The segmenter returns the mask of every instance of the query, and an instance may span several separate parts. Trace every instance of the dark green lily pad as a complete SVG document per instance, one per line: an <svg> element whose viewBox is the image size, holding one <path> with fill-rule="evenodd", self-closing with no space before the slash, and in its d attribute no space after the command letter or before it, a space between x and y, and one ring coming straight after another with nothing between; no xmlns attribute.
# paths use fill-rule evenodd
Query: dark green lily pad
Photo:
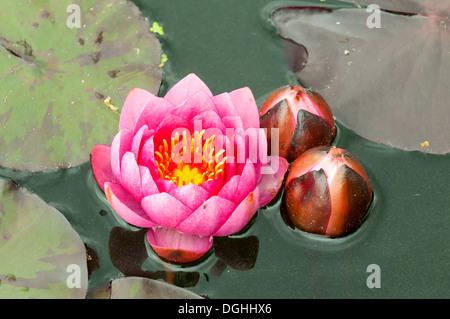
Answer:
<svg viewBox="0 0 450 319"><path fill-rule="evenodd" d="M86 249L81 239L64 216L54 208L48 205L37 196L17 187L14 183L0 180L0 299L35 298L45 299L50 298L85 298L88 284L86 258Z"/></svg>
<svg viewBox="0 0 450 319"><path fill-rule="evenodd" d="M110 298L113 299L202 299L200 296L188 290L163 282L151 279L140 277L127 277L118 279L112 281L111 286L111 293Z"/></svg>
<svg viewBox="0 0 450 319"><path fill-rule="evenodd" d="M448 2L440 1L394 1L383 1L391 12L360 9L341 9L335 10L324 7L286 7L275 10L273 20L280 35L284 38L290 65L302 84L320 92L330 105L335 116L351 129L366 139L409 151L415 150L438 154L450 153L450 113L448 109L450 79L445 71L450 67L450 21L447 17L450 13Z"/></svg>
<svg viewBox="0 0 450 319"><path fill-rule="evenodd" d="M38 171L60 167L75 166L87 161L92 147L98 144L110 144L117 131L121 106L132 87L141 87L153 93L158 93L161 77L161 49L156 35L149 30L150 26L133 3L123 0L82 1L78 0L18 0L3 4L0 13L0 166L22 170ZM78 17L76 7L69 5L77 5L80 9Z"/></svg>

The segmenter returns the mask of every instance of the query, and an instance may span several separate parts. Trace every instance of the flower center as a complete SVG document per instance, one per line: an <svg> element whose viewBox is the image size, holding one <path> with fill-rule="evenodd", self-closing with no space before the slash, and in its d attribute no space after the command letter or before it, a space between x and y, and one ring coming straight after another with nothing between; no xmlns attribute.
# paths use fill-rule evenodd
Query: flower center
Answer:
<svg viewBox="0 0 450 319"><path fill-rule="evenodd" d="M227 158L223 156L226 150L222 149L216 152L216 148L214 147L215 135L213 135L205 141L203 141L204 129L201 132L195 131L193 137L188 136L188 132L184 129L182 137L177 131L171 139L170 145L164 138L157 152L155 149L155 158L158 171L161 178L171 181L178 186L186 185L190 183L198 185L217 178L223 176L224 172L224 165Z"/></svg>

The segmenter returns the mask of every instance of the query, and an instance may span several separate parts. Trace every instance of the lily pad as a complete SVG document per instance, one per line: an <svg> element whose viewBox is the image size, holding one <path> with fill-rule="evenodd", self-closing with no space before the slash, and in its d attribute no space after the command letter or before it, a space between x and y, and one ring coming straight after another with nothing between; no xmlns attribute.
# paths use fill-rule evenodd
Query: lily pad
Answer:
<svg viewBox="0 0 450 319"><path fill-rule="evenodd" d="M86 258L86 249L81 239L64 216L54 208L48 205L37 196L17 187L14 183L0 179L0 299L35 298L71 298L85 298L88 284Z"/></svg>
<svg viewBox="0 0 450 319"><path fill-rule="evenodd" d="M389 7L393 12L358 9L340 9L334 10L324 7L286 7L275 10L272 17L278 31L285 41L289 63L302 85L320 92L330 105L335 116L345 125L367 139L405 150L415 150L439 154L450 152L450 113L448 109L450 79L445 71L450 68L450 21L447 17L450 13L449 5L437 5L433 11L427 2L396 1L397 5ZM405 12L399 12L403 4ZM412 9L420 10L419 14Z"/></svg>
<svg viewBox="0 0 450 319"><path fill-rule="evenodd" d="M111 293L110 298L113 299L202 299L202 297L188 290L163 282L151 279L140 277L127 277L113 280L111 284Z"/></svg>
<svg viewBox="0 0 450 319"><path fill-rule="evenodd" d="M123 0L32 0L20 0L4 3L0 12L0 166L21 170L38 171L62 167L76 166L89 160L90 151L96 144L110 144L117 131L121 106L132 87L140 87L157 94L161 79L161 47L156 35L150 31L150 25L133 3Z"/></svg>
<svg viewBox="0 0 450 319"><path fill-rule="evenodd" d="M364 5L368 5L376 3L381 9L390 11L403 12L408 12L412 14L418 13L419 14L427 14L445 16L450 10L450 4L448 1L436 0L394 0L396 1L388 0L379 0L375 1L371 0L358 0L358 3Z"/></svg>

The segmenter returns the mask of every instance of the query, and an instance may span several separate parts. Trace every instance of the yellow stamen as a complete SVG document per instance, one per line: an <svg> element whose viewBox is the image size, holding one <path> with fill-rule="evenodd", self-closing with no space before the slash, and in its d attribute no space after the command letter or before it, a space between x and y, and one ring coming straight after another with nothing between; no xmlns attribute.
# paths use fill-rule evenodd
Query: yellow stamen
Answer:
<svg viewBox="0 0 450 319"><path fill-rule="evenodd" d="M222 150L217 153L216 152L215 158L215 160L218 164L219 162L219 157L225 153L225 151L223 148Z"/></svg>
<svg viewBox="0 0 450 319"><path fill-rule="evenodd" d="M155 154L158 158L159 156L160 161L163 162L164 160L164 159L160 152L156 151L155 150Z"/></svg>
<svg viewBox="0 0 450 319"><path fill-rule="evenodd" d="M225 153L225 150L216 151L213 143L215 139L215 134L203 142L203 137L206 131L194 132L193 136L188 139L188 132L184 130L181 137L177 131L173 137L171 137L170 144L164 138L155 152L155 159L158 171L161 178L171 181L178 186L186 185L190 183L198 185L223 176L226 157L220 160ZM176 152L178 146L179 153L178 155L184 159L180 163L172 161Z"/></svg>

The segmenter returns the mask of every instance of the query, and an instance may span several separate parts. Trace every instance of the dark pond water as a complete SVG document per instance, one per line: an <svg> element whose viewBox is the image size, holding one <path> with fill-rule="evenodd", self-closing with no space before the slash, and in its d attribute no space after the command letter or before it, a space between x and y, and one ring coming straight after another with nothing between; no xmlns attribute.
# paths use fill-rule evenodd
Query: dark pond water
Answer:
<svg viewBox="0 0 450 319"><path fill-rule="evenodd" d="M34 173L16 172L4 169L0 170L0 176L8 178L36 193L59 210L67 217L88 247L90 275L90 291L124 275L135 275L164 280L211 298L405 298L448 297L450 251L449 246L450 198L449 193L450 155L433 155L416 152L406 152L365 140L341 124L337 119L339 134L335 145L346 149L361 161L370 177L375 195L375 200L365 221L357 231L345 238L333 240L306 235L288 228L281 219L279 198L269 207L260 210L249 226L240 233L217 241L215 250L196 264L184 266L165 264L156 257L146 243L143 231L128 225L116 218L92 176L89 163L73 168ZM252 0L240 1L184 0L134 0L149 21L158 21L164 28L165 35L160 39L169 59L165 67L161 96L172 85L189 72L197 73L210 87L215 94L249 85L260 104L268 93L282 85L297 82L288 69L280 41L267 15L268 9L287 3ZM366 268L373 264L379 265L381 288L369 288L366 281L370 274ZM343 5L339 2L327 1L328 5ZM313 4L305 1L296 1L297 4Z"/></svg>

